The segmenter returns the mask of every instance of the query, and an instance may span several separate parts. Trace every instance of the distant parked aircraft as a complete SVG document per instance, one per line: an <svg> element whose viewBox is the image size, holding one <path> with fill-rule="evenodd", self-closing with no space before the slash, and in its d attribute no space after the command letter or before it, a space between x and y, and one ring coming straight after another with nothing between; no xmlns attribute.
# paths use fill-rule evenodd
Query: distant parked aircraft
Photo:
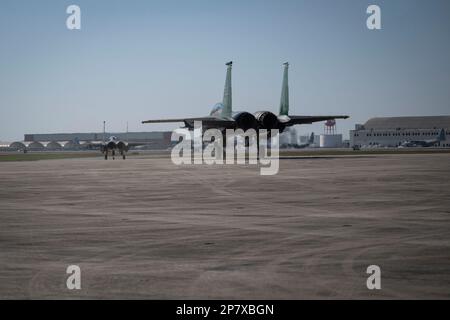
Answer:
<svg viewBox="0 0 450 320"><path fill-rule="evenodd" d="M446 141L446 134L444 129L441 129L440 133L436 139L428 140L419 140L409 141L405 141L401 143L400 147L430 147L434 146L438 144L442 141Z"/></svg>
<svg viewBox="0 0 450 320"><path fill-rule="evenodd" d="M299 144L295 142L293 143L285 143L281 144L280 148L290 148L301 149L306 148L313 144L314 142L314 132L312 132L307 142Z"/></svg>
<svg viewBox="0 0 450 320"><path fill-rule="evenodd" d="M310 145L314 143L314 132L312 132L309 139L307 143L296 145L294 145L294 148L306 148L310 146Z"/></svg>

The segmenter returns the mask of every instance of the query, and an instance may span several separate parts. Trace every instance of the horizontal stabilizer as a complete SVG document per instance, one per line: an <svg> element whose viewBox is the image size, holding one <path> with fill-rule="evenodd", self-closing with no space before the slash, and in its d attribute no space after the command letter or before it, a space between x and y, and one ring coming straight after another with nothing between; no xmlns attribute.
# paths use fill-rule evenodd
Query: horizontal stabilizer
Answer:
<svg viewBox="0 0 450 320"><path fill-rule="evenodd" d="M214 127L226 129L235 127L235 122L233 119L221 118L210 116L206 117L183 118L171 119L159 119L142 121L142 123L169 123L184 122L186 126L190 127L194 127L194 121L201 121L203 126L208 127Z"/></svg>
<svg viewBox="0 0 450 320"><path fill-rule="evenodd" d="M287 126L295 125L300 124L311 124L311 123L324 121L338 119L346 119L350 117L346 115L340 115L318 116L294 116L288 115L290 116L279 116L278 118L280 122Z"/></svg>
<svg viewBox="0 0 450 320"><path fill-rule="evenodd" d="M183 118L165 119L160 119L148 120L142 121L143 124L150 123L173 123L177 122L194 121L202 121L211 119L214 117L199 117L195 118ZM213 119L218 119L216 118L215 118Z"/></svg>

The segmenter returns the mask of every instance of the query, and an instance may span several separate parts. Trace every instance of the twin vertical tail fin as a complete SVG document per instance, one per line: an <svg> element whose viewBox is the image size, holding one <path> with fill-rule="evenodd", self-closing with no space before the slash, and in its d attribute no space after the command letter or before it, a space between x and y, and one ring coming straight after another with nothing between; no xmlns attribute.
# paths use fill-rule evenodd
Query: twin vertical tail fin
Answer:
<svg viewBox="0 0 450 320"><path fill-rule="evenodd" d="M103 142L107 141L106 140L106 121L103 121Z"/></svg>
<svg viewBox="0 0 450 320"><path fill-rule="evenodd" d="M289 112L289 96L288 77L288 73L289 63L287 62L282 65L284 65L284 69L282 87L280 105L279 115L281 115L288 116Z"/></svg>
<svg viewBox="0 0 450 320"><path fill-rule="evenodd" d="M231 61L227 63L226 62L227 70L224 90L223 103L223 107L221 115L223 117L232 117L232 86L231 79L232 65L232 61ZM288 77L288 73L289 63L287 62L282 65L284 65L284 69L282 87L280 105L279 115L288 116L289 112L289 94Z"/></svg>
<svg viewBox="0 0 450 320"><path fill-rule="evenodd" d="M231 79L232 61L226 63L227 69L225 84L224 90L223 103L223 107L221 116L224 117L231 117L232 115L232 94Z"/></svg>
<svg viewBox="0 0 450 320"><path fill-rule="evenodd" d="M445 141L446 139L446 133L444 129L441 129L438 139L440 141Z"/></svg>
<svg viewBox="0 0 450 320"><path fill-rule="evenodd" d="M311 133L308 143L309 141L309 144L313 144L314 142L314 132Z"/></svg>

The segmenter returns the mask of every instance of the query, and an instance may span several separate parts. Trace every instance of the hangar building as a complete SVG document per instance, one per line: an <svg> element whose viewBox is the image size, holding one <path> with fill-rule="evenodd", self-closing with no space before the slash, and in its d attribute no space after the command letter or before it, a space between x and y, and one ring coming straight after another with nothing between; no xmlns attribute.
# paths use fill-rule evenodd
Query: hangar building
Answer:
<svg viewBox="0 0 450 320"><path fill-rule="evenodd" d="M101 142L111 136L115 136L119 139L127 142L138 143L142 143L144 148L151 149L165 149L171 146L171 132L130 132L126 133L106 133L105 135L102 133L66 133L32 134L24 134L24 141L18 141L11 143L9 147L12 149L19 150L27 149L32 150L62 150L60 149L71 150L88 149L90 143Z"/></svg>
<svg viewBox="0 0 450 320"><path fill-rule="evenodd" d="M350 147L397 147L406 141L420 141L433 140L437 138L443 128L446 134L446 140L439 143L434 147L450 147L450 116L424 116L422 117L387 117L371 118L364 125L356 124L355 129L350 131Z"/></svg>

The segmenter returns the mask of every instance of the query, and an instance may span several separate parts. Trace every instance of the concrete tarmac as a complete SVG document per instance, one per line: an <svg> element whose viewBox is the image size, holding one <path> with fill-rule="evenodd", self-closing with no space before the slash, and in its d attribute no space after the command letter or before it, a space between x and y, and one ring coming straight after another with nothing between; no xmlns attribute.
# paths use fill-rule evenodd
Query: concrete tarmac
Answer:
<svg viewBox="0 0 450 320"><path fill-rule="evenodd" d="M205 299L323 299L450 298L450 154L399 155L363 156L299 157L281 159L279 175L262 177L256 165L193 165L175 166L168 158L147 156L105 161L101 158L71 159L0 163L0 298L39 299L69 298ZM66 269L70 264L81 267L81 290L68 290ZM378 265L381 269L381 290L367 290L368 265Z"/></svg>

